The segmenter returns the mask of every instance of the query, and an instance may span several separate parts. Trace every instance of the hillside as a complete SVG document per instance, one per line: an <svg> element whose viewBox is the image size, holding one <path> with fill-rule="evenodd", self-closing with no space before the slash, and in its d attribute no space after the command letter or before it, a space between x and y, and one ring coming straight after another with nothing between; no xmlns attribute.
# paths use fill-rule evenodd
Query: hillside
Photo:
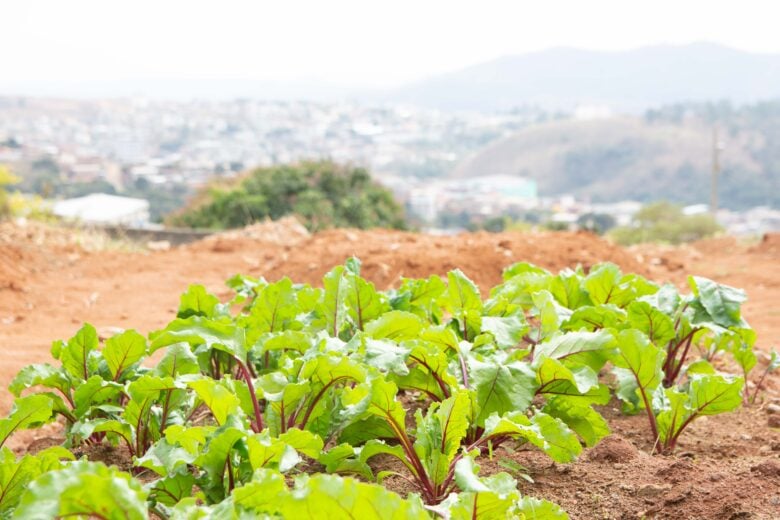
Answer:
<svg viewBox="0 0 780 520"><path fill-rule="evenodd" d="M536 180L542 197L567 193L601 202L633 199L641 201L668 199L683 203L705 203L709 201L712 154L712 122L702 117L677 118L662 110L652 117L639 118L627 117L583 121L561 120L530 127L491 145L459 164L453 173L456 178L496 174L528 176ZM725 123L719 122L724 149L721 153L720 199L723 206L736 209L759 205L780 205L778 190L780 168L776 160L780 136L772 129L777 118L765 110L763 119L755 121L744 111L724 116Z"/></svg>
<svg viewBox="0 0 780 520"><path fill-rule="evenodd" d="M705 101L729 99L737 103L748 103L775 97L780 79L780 55L749 53L713 44L699 43L682 46L654 46L619 52L592 51L566 48L558 48L532 53L504 57L439 76L429 78L386 93L387 100L451 110L503 110L525 105L537 105L547 109L570 109L582 104L604 104L616 109L639 111L651 106L686 101Z"/></svg>

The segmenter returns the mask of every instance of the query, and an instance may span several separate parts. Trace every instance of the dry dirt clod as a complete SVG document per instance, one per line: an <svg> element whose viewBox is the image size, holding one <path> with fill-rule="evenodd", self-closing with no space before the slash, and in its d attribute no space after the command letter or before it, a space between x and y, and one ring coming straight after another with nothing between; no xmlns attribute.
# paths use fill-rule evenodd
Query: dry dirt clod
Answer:
<svg viewBox="0 0 780 520"><path fill-rule="evenodd" d="M624 438L618 435L612 435L603 439L597 446L590 450L588 457L592 461L624 463L634 459L638 457L639 453L636 447Z"/></svg>
<svg viewBox="0 0 780 520"><path fill-rule="evenodd" d="M775 477L780 476L780 461L774 459L770 459L753 466L750 468L752 472L765 476Z"/></svg>
<svg viewBox="0 0 780 520"><path fill-rule="evenodd" d="M780 414L780 405L774 403L770 403L766 408L766 412L769 414Z"/></svg>
<svg viewBox="0 0 780 520"><path fill-rule="evenodd" d="M673 495L665 500L665 504L675 504L683 501L691 495L691 489L687 489L677 493Z"/></svg>
<svg viewBox="0 0 780 520"><path fill-rule="evenodd" d="M780 428L780 415L769 415L767 421L767 425L772 428Z"/></svg>
<svg viewBox="0 0 780 520"><path fill-rule="evenodd" d="M646 484L637 489L637 496L645 498L649 498L656 497L665 493L671 490L671 485L667 484L662 485L654 484Z"/></svg>

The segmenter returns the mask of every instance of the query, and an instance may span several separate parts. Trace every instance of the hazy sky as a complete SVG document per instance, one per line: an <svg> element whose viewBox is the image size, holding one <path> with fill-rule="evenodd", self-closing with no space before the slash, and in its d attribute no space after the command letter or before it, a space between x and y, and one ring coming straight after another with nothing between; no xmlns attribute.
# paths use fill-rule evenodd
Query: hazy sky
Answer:
<svg viewBox="0 0 780 520"><path fill-rule="evenodd" d="M616 50L661 43L715 42L751 51L780 52L777 22L780 17L780 2L769 0L538 0L492 1L388 0L381 2L366 0L131 0L1 0L0 5L0 84L46 81L105 80L154 77L226 77L281 80L314 79L345 85L375 86L397 84L501 56L559 46Z"/></svg>

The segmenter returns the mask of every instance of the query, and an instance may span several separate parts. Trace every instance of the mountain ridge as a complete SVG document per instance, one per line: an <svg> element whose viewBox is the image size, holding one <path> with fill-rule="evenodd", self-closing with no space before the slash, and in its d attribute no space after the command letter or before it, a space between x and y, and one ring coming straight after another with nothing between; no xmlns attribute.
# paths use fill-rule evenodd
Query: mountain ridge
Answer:
<svg viewBox="0 0 780 520"><path fill-rule="evenodd" d="M384 99L448 110L497 111L525 105L537 105L550 110L570 110L584 104L607 105L618 111L641 111L649 107L679 102L729 100L736 103L749 103L780 96L780 54L743 51L715 43L698 42L685 45L659 45L640 47L626 51L596 51L567 47L556 47L536 52L505 56L419 81L384 92Z"/></svg>

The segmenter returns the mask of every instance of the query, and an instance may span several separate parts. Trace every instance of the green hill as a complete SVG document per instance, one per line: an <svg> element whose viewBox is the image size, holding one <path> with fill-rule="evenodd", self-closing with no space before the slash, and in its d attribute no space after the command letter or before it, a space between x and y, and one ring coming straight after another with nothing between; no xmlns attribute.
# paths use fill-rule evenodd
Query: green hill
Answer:
<svg viewBox="0 0 780 520"><path fill-rule="evenodd" d="M633 199L641 201L664 199L682 203L705 203L709 201L713 138L713 126L717 124L724 147L721 152L720 199L722 206L736 209L759 205L780 207L780 102L736 110L728 106L699 105L693 106L681 105L647 113L644 117L625 117L583 121L559 120L527 128L484 149L461 163L452 174L457 177L503 174L526 176L537 180L541 196L572 194L599 202Z"/></svg>

